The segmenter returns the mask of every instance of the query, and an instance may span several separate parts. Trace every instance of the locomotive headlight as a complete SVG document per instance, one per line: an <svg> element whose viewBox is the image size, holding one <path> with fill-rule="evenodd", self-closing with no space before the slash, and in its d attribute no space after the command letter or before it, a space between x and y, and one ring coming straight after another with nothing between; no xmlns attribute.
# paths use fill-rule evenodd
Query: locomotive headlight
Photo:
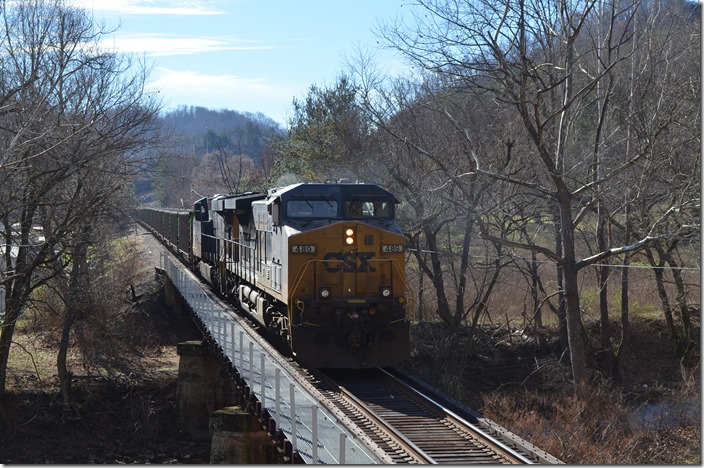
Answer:
<svg viewBox="0 0 704 468"><path fill-rule="evenodd" d="M380 292L382 297L386 299L390 298L391 296L391 288L385 286L381 288Z"/></svg>
<svg viewBox="0 0 704 468"><path fill-rule="evenodd" d="M330 297L330 289L328 288L320 288L319 291L319 295L322 299L326 299Z"/></svg>
<svg viewBox="0 0 704 468"><path fill-rule="evenodd" d="M354 229L350 228L347 228L345 232L346 237L345 242L348 245L352 245L354 242Z"/></svg>

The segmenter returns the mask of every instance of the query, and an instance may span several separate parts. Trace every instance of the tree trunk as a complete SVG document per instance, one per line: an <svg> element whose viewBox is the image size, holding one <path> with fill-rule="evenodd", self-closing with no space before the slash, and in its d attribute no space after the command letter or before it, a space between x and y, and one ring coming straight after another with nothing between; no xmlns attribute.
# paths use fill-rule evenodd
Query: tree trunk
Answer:
<svg viewBox="0 0 704 468"><path fill-rule="evenodd" d="M665 261L662 259L657 263L650 248L646 248L645 251L647 257L652 267L655 278L656 286L659 298L660 298L666 323L666 327L674 350L677 351L681 339L676 329L673 318L672 311L665 286L664 275L664 267Z"/></svg>
<svg viewBox="0 0 704 468"><path fill-rule="evenodd" d="M7 367L9 359L10 349L15 326L19 314L16 307L11 300L6 302L7 303L6 314L0 330L0 400L5 393L5 388L7 372Z"/></svg>
<svg viewBox="0 0 704 468"><path fill-rule="evenodd" d="M19 246L15 260L14 271L15 279L10 281L6 288L6 306L5 315L0 330L0 400L5 393L7 374L7 369L15 327L22 310L26 298L29 294L29 287L30 275L26 274L27 259L29 252L29 234L31 223L35 210L31 207L22 213L20 224L21 228L18 238L13 238L13 230L4 222L7 239L7 245L11 246L14 242ZM7 268L13 267L9 257L7 261Z"/></svg>
<svg viewBox="0 0 704 468"><path fill-rule="evenodd" d="M556 267L556 273L558 296L558 304L557 313L559 328L559 332L561 347L561 353L569 349L568 329L567 322L566 304L564 280L564 269L559 263ZM554 215L555 237L556 242L555 253L562 258L563 254L563 247L562 243L560 214Z"/></svg>
<svg viewBox="0 0 704 468"><path fill-rule="evenodd" d="M457 324L454 320L454 316L450 312L449 302L445 293L443 272L438 249L437 238L437 232L431 230L425 226L424 231L428 248L432 252L430 253L432 272L431 280L436 291L437 303L437 315L450 326L453 331L457 329Z"/></svg>
<svg viewBox="0 0 704 468"><path fill-rule="evenodd" d="M419 280L418 301L417 307L418 315L418 321L422 322L424 318L424 279L425 275L419 261L418 270Z"/></svg>
<svg viewBox="0 0 704 468"><path fill-rule="evenodd" d="M75 314L73 306L68 306L64 313L59 349L57 356L57 370L59 379L60 393L63 404L68 408L72 402L72 393L71 389L72 381L72 375L69 371L66 364L69 344L70 334L74 321Z"/></svg>
<svg viewBox="0 0 704 468"><path fill-rule="evenodd" d="M539 279L538 268L537 255L535 251L531 251L531 262L529 267L531 278L531 295L533 303L534 316L534 325L536 329L541 329L543 328L541 307L538 295L539 283L540 277Z"/></svg>
<svg viewBox="0 0 704 468"><path fill-rule="evenodd" d="M670 251L674 245L670 249L661 252L661 256L667 263L671 270L677 291L676 301L679 309L682 322L683 332L683 336L679 343L676 355L679 359L686 356L695 342L693 335L692 327L688 304L686 298L686 290L684 281L680 267ZM656 249L660 251L660 247L656 245Z"/></svg>
<svg viewBox="0 0 704 468"><path fill-rule="evenodd" d="M7 369L11 348L12 341L17 321L21 313L21 306L24 302L20 298L26 288L26 278L20 277L13 282L6 295L6 311L0 330L0 400L5 393L7 374Z"/></svg>
<svg viewBox="0 0 704 468"><path fill-rule="evenodd" d="M600 324L600 339L601 349L605 352L611 353L611 343L610 339L611 333L608 302L608 278L611 270L607 264L608 260L604 260L602 266L597 267L597 271L599 294ZM606 215L601 202L598 208L597 242L599 251L603 252L608 249L608 245L605 232L606 221Z"/></svg>
<svg viewBox="0 0 704 468"><path fill-rule="evenodd" d="M629 319L629 271L630 255L627 251L624 255L623 266L621 276L621 339L616 357L617 363L618 376L623 383L626 374L623 361L625 356L628 351L630 344L631 333ZM628 227L628 218L625 223ZM627 229L627 240L629 238Z"/></svg>
<svg viewBox="0 0 704 468"><path fill-rule="evenodd" d="M596 267L597 273L599 296L600 324L600 333L599 340L600 344L598 352L594 355L601 370L609 376L614 376L617 372L617 365L615 355L611 342L611 324L609 314L608 287L608 281L610 274L610 270L609 259L604 259L602 265ZM599 203L598 210L597 242L599 251L603 252L609 249L609 245L606 233L606 226L607 220L605 211L601 203Z"/></svg>
<svg viewBox="0 0 704 468"><path fill-rule="evenodd" d="M474 227L473 216L469 215L466 222L461 257L461 261L459 273L459 277L456 295L455 312L455 322L461 322L464 318L465 314L464 307L464 301L467 279L467 273L469 266L469 257L473 228Z"/></svg>
<svg viewBox="0 0 704 468"><path fill-rule="evenodd" d="M563 196L560 200L560 226L563 252L563 271L565 295L567 304L566 317L569 347L573 378L577 394L581 395L586 382L586 361L582 336L582 326L578 284L578 272L575 259L574 228L571 217L571 204L568 196Z"/></svg>
<svg viewBox="0 0 704 468"><path fill-rule="evenodd" d="M467 349L471 352L474 342L474 338L478 325L479 320L482 315L487 309L487 305L494 289L498 281L501 270L501 256L500 258L501 249L501 245L496 245L497 253L494 263L494 272L487 286L484 290L481 300L477 303L473 314L469 332Z"/></svg>
<svg viewBox="0 0 704 468"><path fill-rule="evenodd" d="M85 262L84 250L81 246L77 246L72 253L72 265L70 275L68 293L65 302L66 306L63 317L61 334L57 359L57 369L59 380L61 397L65 406L70 406L72 402L71 394L72 376L67 367L67 359L70 337L70 333L75 320L77 308L80 301L80 286L79 284L82 266Z"/></svg>

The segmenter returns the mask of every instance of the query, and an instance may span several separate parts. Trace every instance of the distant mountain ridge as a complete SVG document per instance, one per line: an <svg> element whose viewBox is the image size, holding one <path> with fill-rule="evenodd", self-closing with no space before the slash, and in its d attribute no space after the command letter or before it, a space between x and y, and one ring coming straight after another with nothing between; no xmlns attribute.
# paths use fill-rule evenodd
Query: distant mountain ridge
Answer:
<svg viewBox="0 0 704 468"><path fill-rule="evenodd" d="M261 156L268 148L273 136L283 136L284 132L279 123L261 113L240 112L226 109L214 110L196 106L181 106L176 109L165 113L161 117L165 128L178 138L174 141L179 148L173 148L183 152L191 153L198 157L219 149L226 149L233 154L247 156L254 160L259 160Z"/></svg>

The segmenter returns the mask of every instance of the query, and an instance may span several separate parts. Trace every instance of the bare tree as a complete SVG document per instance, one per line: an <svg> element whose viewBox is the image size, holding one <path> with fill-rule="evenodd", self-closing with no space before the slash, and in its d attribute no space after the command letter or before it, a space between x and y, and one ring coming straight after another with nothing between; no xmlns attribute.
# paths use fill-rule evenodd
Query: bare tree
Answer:
<svg viewBox="0 0 704 468"><path fill-rule="evenodd" d="M661 155L653 153L655 141L677 122L683 110L682 99L660 103L646 125L641 126L642 134L625 158L603 159L608 150L616 154L622 140L622 128L610 123L608 110L617 104L616 79L622 76L624 65L637 47L646 47L646 39L633 43L633 23L642 2L638 0L603 0L552 2L522 0L499 2L481 0L473 1L424 0L417 2L416 24L412 29L400 24L390 25L382 31L389 45L397 49L417 67L438 75L454 89L487 94L520 119L532 149L522 157L539 169L529 178L526 172L500 173L489 156L476 151L473 174L517 187L550 201L556 228L555 246L504 238L487 224L482 224L483 238L509 247L533 251L556 263L560 289L564 291L568 340L574 381L578 392L588 379L578 284L579 270L614 256L641 249L656 237L662 224L655 219L639 238L616 247L608 243L605 234L605 189L613 182L633 168ZM581 226L596 209L599 227L597 251L592 254L580 253L576 238ZM455 126L463 123L448 109L448 124ZM659 6L659 2L650 2L642 7L651 12ZM470 148L473 134L466 132ZM587 112L598 118L584 119ZM663 51L651 49L649 53L659 54Z"/></svg>
<svg viewBox="0 0 704 468"><path fill-rule="evenodd" d="M65 251L72 256L69 268L62 267L61 271L67 270L67 282L58 289L62 294L65 306L63 316L59 347L57 358L57 366L61 397L65 406L70 406L72 402L72 375L67 366L67 360L71 333L75 321L87 312L86 301L88 297L86 288L88 247L91 241L90 224L84 224L76 234L76 243Z"/></svg>
<svg viewBox="0 0 704 468"><path fill-rule="evenodd" d="M357 84L360 105L375 130L372 147L367 153L378 155L358 166L358 170L366 171L391 188L403 202L398 218L407 235L412 264L417 264L420 276L417 280L420 285L427 276L431 284L436 306L432 310L448 327L454 338L465 324L469 326L469 345L480 318L488 314L488 300L498 281L499 273L507 261L501 244L481 245L478 230L478 218L483 215L481 207L488 191L486 185L471 173L475 163L471 153L478 147L495 144L502 155L504 145L500 142L478 139L469 146L462 128L447 124L447 109L451 108L464 121L487 117L474 114L473 110L484 105L480 97L464 99L444 87L445 83L432 77L420 82L398 78L385 86L370 61L362 54L351 66ZM500 118L491 116L488 125L499 122ZM425 290L419 288L419 300Z"/></svg>
<svg viewBox="0 0 704 468"><path fill-rule="evenodd" d="M5 271L0 280L6 291L6 312L0 333L0 396L4 393L8 359L15 325L35 289L62 271L55 266L62 260L64 248L76 247L79 255L90 241L85 228L102 212L124 213L130 206L118 202L131 193L130 177L144 169L143 151L146 144L157 136L154 125L158 104L144 90L148 70L132 63L131 59L99 48L98 42L104 31L98 30L86 12L66 5L61 0L2 2L3 27L0 42L3 58L0 63L3 109L0 120L0 196L3 200L1 216L4 226L16 225L17 229L5 229L4 234ZM30 234L35 225L43 226L45 240L39 245L30 243ZM8 254L8 246L18 245L14 254Z"/></svg>
<svg viewBox="0 0 704 468"><path fill-rule="evenodd" d="M626 129L624 152L627 158L637 148L644 146L644 139L653 139L644 162L621 175L614 198L624 200L611 214L611 225L620 232L626 241L651 231L658 234L645 251L647 262L653 266L654 277L674 351L679 358L691 356L693 337L687 296L691 294L685 279L687 268L695 265L685 260L687 255L677 256L678 249L697 251L700 245L701 140L700 136L701 116L700 87L694 77L700 76L700 33L699 5L685 2L654 2L640 6L634 22L634 33L639 43L647 39L647 46L639 47L632 54L628 69L630 80L619 92L628 102L614 117L619 125ZM628 350L628 299L627 280L628 268L624 268L622 284L622 342L619 347L619 356ZM668 273L675 286L677 307L670 306L666 284ZM673 312L678 315L682 328L678 329ZM654 140L652 136L655 128L661 128ZM628 266L629 258L624 258L624 266Z"/></svg>
<svg viewBox="0 0 704 468"><path fill-rule="evenodd" d="M155 197L161 206L182 208L190 206L194 196L191 191L193 189L200 193L202 189L194 179L194 174L197 174L200 161L194 155L180 152L173 152L167 156L159 158L158 166L154 174Z"/></svg>

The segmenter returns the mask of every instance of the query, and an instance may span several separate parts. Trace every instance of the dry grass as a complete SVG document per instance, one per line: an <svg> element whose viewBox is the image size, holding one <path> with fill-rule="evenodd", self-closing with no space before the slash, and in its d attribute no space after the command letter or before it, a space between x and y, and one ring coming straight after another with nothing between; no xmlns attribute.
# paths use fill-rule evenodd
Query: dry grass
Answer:
<svg viewBox="0 0 704 468"><path fill-rule="evenodd" d="M613 444L622 444L626 427L624 427L625 415L623 411L609 412L605 415L600 414L599 408L603 408L609 399L602 395L592 395L586 400L580 400L571 395L557 395L547 396L537 392L526 391L517 393L491 392L484 395L484 414L489 418L507 427L532 443L568 464L585 463L601 464L620 463L612 459L612 450L606 449Z"/></svg>
<svg viewBox="0 0 704 468"><path fill-rule="evenodd" d="M570 394L546 395L540 392L528 391L518 393L492 392L484 394L484 414L489 418L505 426L537 446L568 464L645 464L662 463L671 464L690 463L701 464L701 426L679 426L652 432L630 427L629 422L629 408L618 405L616 392L596 389L583 401Z"/></svg>
<svg viewBox="0 0 704 468"><path fill-rule="evenodd" d="M503 269L487 305L487 310L480 320L483 325L502 325L509 323L511 327L522 328L531 324L534 311L531 304L530 287L524 275L515 268L510 266ZM631 316L657 320L662 317L662 305L656 289L652 270L643 265L635 264L629 273L629 292ZM414 304L422 311L420 315L424 321L439 321L435 294L431 281L425 277L421 284L417 268L409 267L407 271L407 277L413 296ZM584 268L580 273L579 292L584 321L599 320L598 298L599 293L595 270L591 268ZM611 320L620 321L621 293L621 268L613 267L607 283L607 290ZM699 308L701 293L701 277L698 271L683 270L683 275L687 288L687 299L689 304ZM538 268L546 291L549 295L558 289L556 284L554 266L548 262ZM557 326L557 319L546 303L541 309L544 326ZM447 271L445 278L446 293L453 309L456 291L452 288L455 282L451 274ZM666 273L666 288L673 306L677 295L677 291L669 273ZM465 308L478 295L471 280L466 287ZM470 275L482 276L482 272L470 269ZM554 295L548 302L555 304L557 299ZM422 300L417 299L422 289Z"/></svg>
<svg viewBox="0 0 704 468"><path fill-rule="evenodd" d="M637 318L633 322L634 339L630 352L622 356L621 378L618 382L596 369L591 370L591 387L585 398L577 399L573 393L569 363L560 360L559 341L554 330L520 332L504 325L485 327L470 341L466 332L453 341L446 328L439 324L420 324L413 329L413 358L405 363L406 369L563 461L572 464L701 463L701 441L699 420L692 421L691 415L675 415L665 422L663 427L647 431L648 427L630 422L631 415L645 405L664 403L686 403L681 411L689 411L699 403L701 396L700 366L683 367L675 358L669 342L663 320ZM587 327L591 334L598 333L598 325Z"/></svg>
<svg viewBox="0 0 704 468"><path fill-rule="evenodd" d="M173 324L173 318L163 312L152 310L154 304L148 300L158 296L160 285L155 281L154 264L143 259L145 237L130 236L114 242L99 256L94 258L88 283L84 290L87 308L78 312L71 331L68 368L75 375L108 375L121 372L120 356L147 356L163 342L165 334ZM33 293L33 301L18 323L18 335L15 341L13 352L16 365L23 366L22 355L32 354L39 360L47 348L58 348L64 316L64 304L51 288L40 288ZM55 368L56 355L46 358L52 359Z"/></svg>

